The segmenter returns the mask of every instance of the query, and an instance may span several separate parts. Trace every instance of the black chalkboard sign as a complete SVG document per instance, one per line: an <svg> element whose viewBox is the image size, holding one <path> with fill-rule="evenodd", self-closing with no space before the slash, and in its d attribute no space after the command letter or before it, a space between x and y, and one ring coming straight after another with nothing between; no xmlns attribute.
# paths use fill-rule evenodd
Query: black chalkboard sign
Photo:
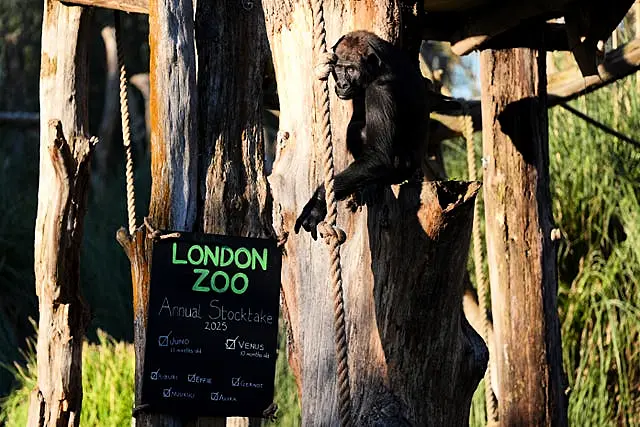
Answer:
<svg viewBox="0 0 640 427"><path fill-rule="evenodd" d="M209 416L261 416L273 401L278 326L281 253L273 240L190 233L182 233L180 238L154 242L141 402L151 412Z"/></svg>

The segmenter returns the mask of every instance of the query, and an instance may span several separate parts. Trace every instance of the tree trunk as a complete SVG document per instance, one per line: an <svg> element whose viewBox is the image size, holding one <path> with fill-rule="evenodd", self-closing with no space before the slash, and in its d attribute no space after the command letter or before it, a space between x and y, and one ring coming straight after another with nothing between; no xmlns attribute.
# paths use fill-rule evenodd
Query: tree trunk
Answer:
<svg viewBox="0 0 640 427"><path fill-rule="evenodd" d="M239 236L256 237L272 236L270 196L264 170L264 142L262 132L262 85L268 52L263 10L260 2L199 2L196 17L196 34L198 53L199 134L200 156L198 183L200 192L199 205L200 229L205 232Z"/></svg>
<svg viewBox="0 0 640 427"><path fill-rule="evenodd" d="M196 72L194 36L193 6L191 0L151 0L149 8L150 30L150 82L151 162L152 182L149 221L154 228L182 231L192 231L195 225L197 204L196 189L197 169ZM135 375L136 389L134 414L137 426L182 426L184 421L179 417L147 413L141 405L141 392L144 375L143 366L145 347L146 325L149 297L150 263L152 246L143 227L131 236L123 228L118 232L117 239L123 247L131 263L134 301L134 336L136 356L136 366Z"/></svg>
<svg viewBox="0 0 640 427"><path fill-rule="evenodd" d="M262 132L262 85L268 49L263 12L260 3L238 2L200 2L196 14L196 38L198 53L198 90L199 154L198 187L200 191L198 203L199 230L207 233L251 237L272 237L269 193L264 170L264 142ZM262 420L231 417L226 422L224 418L198 419L197 426L231 425L235 426L260 425Z"/></svg>
<svg viewBox="0 0 640 427"><path fill-rule="evenodd" d="M443 184L426 184L421 188L406 184L395 192L388 190L381 197L384 201L350 215L341 203L337 222L348 234L347 242L342 246L342 260L353 425L467 425L471 397L485 369L488 355L482 340L461 316L462 282L469 242L475 186L447 182ZM288 235L282 273L284 313L290 329L289 356L302 397L302 425L336 425L338 420L336 372L333 338L333 313L329 280L328 250L321 241L313 242L306 233L298 235L291 233L295 219L323 177L322 147L313 142L320 133L318 112L314 110L314 66L319 60L313 57L313 21L309 5L303 2L263 0L281 107L278 149L270 181L274 199L274 227L280 237ZM325 2L325 14L328 47L342 34L354 29L370 29L389 41L398 40L400 33L400 10L395 4L384 2L350 2L346 4ZM331 115L336 170L342 170L349 162L345 144L345 129L350 116L350 104L336 99L331 88Z"/></svg>
<svg viewBox="0 0 640 427"><path fill-rule="evenodd" d="M35 233L35 274L40 316L37 349L38 383L31 396L28 418L28 426L75 426L79 424L82 399L82 346L88 319L88 311L80 294L79 277L79 260L87 198L89 177L89 162L94 143L87 138L88 122L87 44L89 36L90 12L82 7L69 7L53 0L46 0L44 6L40 87L40 111L41 123L40 174L37 215Z"/></svg>
<svg viewBox="0 0 640 427"><path fill-rule="evenodd" d="M485 186L484 192L488 255L493 313L495 345L497 349L499 413L501 425L567 426L567 411L557 304L556 247L552 240L553 223L549 187L545 55L529 49L500 50L481 53L484 156L487 163L484 174Z"/></svg>

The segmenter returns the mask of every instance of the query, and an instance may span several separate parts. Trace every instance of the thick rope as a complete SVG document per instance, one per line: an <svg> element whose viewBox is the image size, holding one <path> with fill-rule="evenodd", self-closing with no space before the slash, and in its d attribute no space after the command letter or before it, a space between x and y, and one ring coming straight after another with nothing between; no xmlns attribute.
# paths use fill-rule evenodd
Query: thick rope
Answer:
<svg viewBox="0 0 640 427"><path fill-rule="evenodd" d="M134 174L129 117L126 71L124 63L124 57L120 35L121 31L120 24L120 13L115 10L114 15L117 53L119 70L120 70L119 92L123 142L126 160L126 185L128 216L129 234L133 235L137 227L135 215L136 215L134 180Z"/></svg>
<svg viewBox="0 0 640 427"><path fill-rule="evenodd" d="M350 387L348 370L346 333L339 246L341 238L345 234L336 228L337 214L337 205L334 189L334 171L330 116L329 93L327 78L323 75L319 75L315 85L315 110L321 120L322 137L324 144L325 194L327 205L327 217L320 230L330 247L331 278L334 303L334 336L337 364L339 417L342 426L350 426ZM327 70L326 64L331 56L327 55L325 24L323 14L323 5L322 0L312 0L313 21L314 25L313 32L314 50L316 61ZM316 69L316 74L325 74L320 70Z"/></svg>
<svg viewBox="0 0 640 427"><path fill-rule="evenodd" d="M472 234L473 238L473 250L475 273L478 297L482 320L482 333L485 341L489 347L490 322L488 317L487 304L487 285L483 270L484 260L483 256L478 203L476 199L474 206L474 217ZM475 147L473 137L473 121L470 115L466 114L462 116L463 126L463 135L466 140L469 181L476 181L477 177L475 161ZM487 416L489 425L495 425L498 420L498 412L492 389L491 380L491 365L489 362L484 376L485 384L485 396L487 412Z"/></svg>

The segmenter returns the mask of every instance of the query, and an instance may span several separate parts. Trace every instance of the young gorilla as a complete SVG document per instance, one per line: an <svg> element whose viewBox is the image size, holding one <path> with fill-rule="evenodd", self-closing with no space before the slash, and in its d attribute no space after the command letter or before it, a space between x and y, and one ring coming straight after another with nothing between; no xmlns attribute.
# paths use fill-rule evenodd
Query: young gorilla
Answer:
<svg viewBox="0 0 640 427"><path fill-rule="evenodd" d="M335 90L338 97L343 100L353 100L353 113L347 129L346 144L355 160L344 171L336 175L334 184L336 199L341 200L354 193L359 193L372 184L397 184L409 179L420 166L426 149L426 136L428 123L427 110L438 109L433 102L433 93L427 93L425 81L418 68L401 50L372 33L365 31L355 31L342 36L333 48L337 57L332 73L336 83ZM311 233L313 239L317 238L317 225L324 220L327 211L324 185L320 185L302 211L295 224L295 233L299 232L300 227ZM441 102L446 102L446 98L438 96Z"/></svg>

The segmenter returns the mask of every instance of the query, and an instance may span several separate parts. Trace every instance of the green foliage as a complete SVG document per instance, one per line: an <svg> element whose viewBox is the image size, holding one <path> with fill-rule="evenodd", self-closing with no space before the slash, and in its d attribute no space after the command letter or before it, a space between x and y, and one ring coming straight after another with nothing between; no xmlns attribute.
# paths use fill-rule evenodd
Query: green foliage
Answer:
<svg viewBox="0 0 640 427"><path fill-rule="evenodd" d="M81 425L90 426L122 426L130 424L134 393L134 368L135 362L133 345L117 341L101 330L97 330L97 344L84 343L83 352L83 403L81 417ZM3 365L17 381L17 387L5 398L0 400L0 424L9 427L26 425L30 393L36 385L37 374L35 344L34 339L29 339L27 349L23 353L23 363L14 362L13 366ZM285 340L281 335L279 354L276 365L276 388L275 401L278 406L277 419L275 423L264 423L290 427L301 426L300 410L295 379L290 371L286 357Z"/></svg>
<svg viewBox="0 0 640 427"><path fill-rule="evenodd" d="M300 405L298 401L298 391L294 376L291 371L287 360L286 347L286 333L281 333L279 339L279 349L278 358L276 364L275 401L278 406L277 419L274 424L280 426L295 427L301 425L301 414ZM286 325L284 327L280 329L286 329ZM262 424L268 425L266 422Z"/></svg>
<svg viewBox="0 0 640 427"><path fill-rule="evenodd" d="M27 342L27 348L21 351L23 363L14 362L12 366L4 363L0 367L0 368L11 373L18 386L7 396L0 399L0 425L6 425L6 427L23 426L27 425L28 408L31 390L35 387L37 376L36 351L36 341L30 338Z"/></svg>
<svg viewBox="0 0 640 427"><path fill-rule="evenodd" d="M0 5L0 94L0 109L11 111L38 111L38 81L40 62L40 45L43 5L42 1L34 0L1 0Z"/></svg>
<svg viewBox="0 0 640 427"><path fill-rule="evenodd" d="M472 403L470 411L469 424L470 427L486 427L487 413L485 402L484 388L485 386L483 378L478 386L478 388L476 389L472 398Z"/></svg>
<svg viewBox="0 0 640 427"><path fill-rule="evenodd" d="M134 399L134 354L133 345L116 341L99 329L97 333L98 342L94 344L85 343L83 350L83 403L81 415L81 425L90 426L125 426L131 424L131 410ZM0 424L4 422L9 427L26 426L29 396L36 383L36 367L34 342L30 340L30 345L25 353L26 365L15 364L12 369L19 386L3 401L0 411Z"/></svg>
<svg viewBox="0 0 640 427"><path fill-rule="evenodd" d="M555 109L550 113L552 190L554 195L554 214L564 238L559 247L559 267L560 289L559 306L562 323L563 354L570 387L569 417L573 425L640 425L640 352L637 345L640 335L640 161L640 150L592 127L564 110ZM632 77L571 104L596 119L630 136L637 135L640 128L640 116L634 114L640 106L638 77Z"/></svg>
<svg viewBox="0 0 640 427"><path fill-rule="evenodd" d="M110 177L100 194L90 193L90 200L85 222L85 229L81 255L81 283L83 294L91 309L92 321L88 336L93 340L96 328L103 329L116 338L131 341L133 337L132 293L130 265L123 250L115 239L116 230L127 224L124 166L118 163L117 168L123 172L116 176ZM137 218L140 225L143 212L148 205L150 184L149 165L147 159L143 160L137 169L135 177L137 204Z"/></svg>

